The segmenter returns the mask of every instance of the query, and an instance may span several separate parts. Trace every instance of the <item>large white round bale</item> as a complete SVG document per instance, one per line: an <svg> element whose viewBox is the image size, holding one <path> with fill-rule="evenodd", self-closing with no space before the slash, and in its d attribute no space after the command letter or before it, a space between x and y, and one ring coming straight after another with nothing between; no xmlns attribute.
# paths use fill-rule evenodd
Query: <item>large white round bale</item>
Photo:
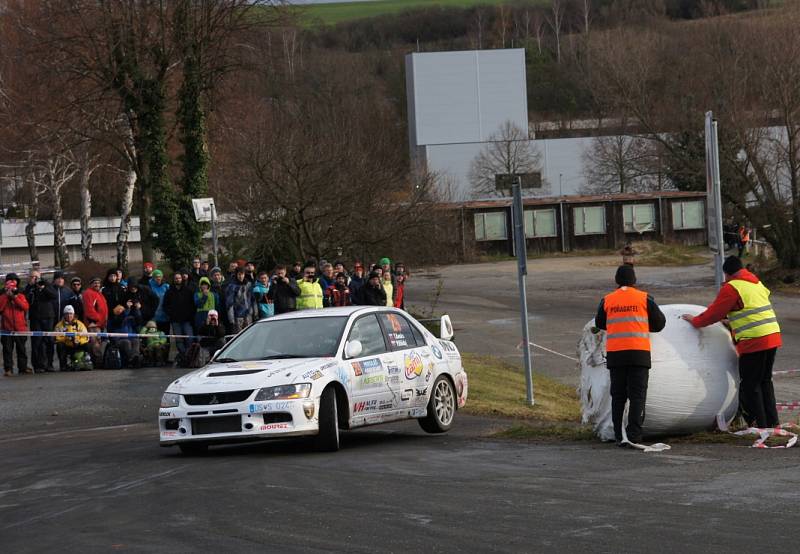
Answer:
<svg viewBox="0 0 800 554"><path fill-rule="evenodd" d="M735 416L738 403L738 369L737 356L728 330L720 323L698 330L679 317L684 313L696 315L704 311L703 306L674 304L660 307L666 317L666 326L660 333L651 333L651 349L652 367L650 371L643 435L650 436L690 433L713 429L718 414L722 414L728 422ZM594 334L590 331L595 324L593 319L585 326L578 346L579 362L581 369L581 396L583 422L594 424L596 435L605 440L614 440L611 412L610 379L605 363L605 332Z"/></svg>

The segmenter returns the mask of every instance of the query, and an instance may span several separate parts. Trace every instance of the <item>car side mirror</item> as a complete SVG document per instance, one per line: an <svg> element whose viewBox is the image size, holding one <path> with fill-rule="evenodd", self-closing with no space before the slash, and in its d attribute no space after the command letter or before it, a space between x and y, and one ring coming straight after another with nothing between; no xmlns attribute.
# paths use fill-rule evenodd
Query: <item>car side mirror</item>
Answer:
<svg viewBox="0 0 800 554"><path fill-rule="evenodd" d="M440 338L444 340L450 340L453 338L454 334L451 321L449 315L442 315L440 322Z"/></svg>
<svg viewBox="0 0 800 554"><path fill-rule="evenodd" d="M356 339L352 341L348 341L345 346L345 357L349 359L358 357L362 353L363 349L362 343Z"/></svg>

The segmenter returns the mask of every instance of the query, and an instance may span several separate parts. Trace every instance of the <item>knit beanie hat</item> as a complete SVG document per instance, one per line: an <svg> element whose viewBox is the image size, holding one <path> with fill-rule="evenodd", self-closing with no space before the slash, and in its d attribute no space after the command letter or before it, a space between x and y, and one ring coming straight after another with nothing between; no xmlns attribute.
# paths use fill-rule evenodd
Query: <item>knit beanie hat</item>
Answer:
<svg viewBox="0 0 800 554"><path fill-rule="evenodd" d="M391 265L391 261L390 258L386 257L384 257L379 260L378 265L382 266L387 265Z"/></svg>
<svg viewBox="0 0 800 554"><path fill-rule="evenodd" d="M152 272L152 276L155 277L163 277L163 273L161 270L157 269L156 269Z"/></svg>
<svg viewBox="0 0 800 554"><path fill-rule="evenodd" d="M368 279L372 280L370 279L376 278L380 279L381 275L377 272L373 271L371 272L370 273Z"/></svg>
<svg viewBox="0 0 800 554"><path fill-rule="evenodd" d="M633 286L636 282L636 277L635 272L633 267L628 265L622 265L618 267L616 272L615 279L616 283L620 286Z"/></svg>
<svg viewBox="0 0 800 554"><path fill-rule="evenodd" d="M733 275L742 269L743 265L740 258L736 256L732 255L725 259L722 268L724 272L729 275Z"/></svg>

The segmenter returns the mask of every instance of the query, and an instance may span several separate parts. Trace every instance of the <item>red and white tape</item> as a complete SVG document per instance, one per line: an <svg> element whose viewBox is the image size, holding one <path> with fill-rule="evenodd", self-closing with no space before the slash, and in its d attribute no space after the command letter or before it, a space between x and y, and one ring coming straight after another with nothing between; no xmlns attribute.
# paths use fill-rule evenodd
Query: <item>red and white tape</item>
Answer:
<svg viewBox="0 0 800 554"><path fill-rule="evenodd" d="M776 403L776 407L777 411L796 411L800 410L800 401L794 401L790 402L780 402Z"/></svg>
<svg viewBox="0 0 800 554"><path fill-rule="evenodd" d="M789 369L791 370L787 370L773 371L773 376L780 376L787 375L800 374L800 369Z"/></svg>
<svg viewBox="0 0 800 554"><path fill-rule="evenodd" d="M728 433L737 436L756 435L758 438L751 447L754 448L765 448L782 449L794 447L798 440L798 433L789 431L788 429L800 430L800 427L792 423L781 424L773 428L766 428L750 427L740 431L733 432L729 430L728 423L722 414L717 415L717 424L720 431ZM770 436L779 436L790 437L786 445L770 446L765 443Z"/></svg>

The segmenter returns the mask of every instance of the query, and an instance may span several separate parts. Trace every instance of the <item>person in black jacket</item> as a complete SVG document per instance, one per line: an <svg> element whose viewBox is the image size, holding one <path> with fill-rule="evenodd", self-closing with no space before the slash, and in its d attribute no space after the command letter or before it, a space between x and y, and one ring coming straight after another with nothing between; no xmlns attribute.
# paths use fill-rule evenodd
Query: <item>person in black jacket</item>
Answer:
<svg viewBox="0 0 800 554"><path fill-rule="evenodd" d="M193 325L196 311L193 291L184 283L183 275L178 272L173 276L173 286L169 288L165 294L163 306L171 324L173 335L194 335ZM176 339L176 345L180 356L184 356L193 341L190 337L182 339Z"/></svg>
<svg viewBox="0 0 800 554"><path fill-rule="evenodd" d="M82 279L76 276L71 279L70 284L69 294L65 305L69 305L74 308L76 319L84 321L82 290Z"/></svg>
<svg viewBox="0 0 800 554"><path fill-rule="evenodd" d="M126 293L118 281L117 269L108 269L106 276L101 292L106 300L109 312L115 307L119 305L124 305L126 301Z"/></svg>
<svg viewBox="0 0 800 554"><path fill-rule="evenodd" d="M636 277L633 265L620 265L614 278L619 288L601 299L595 319L595 330L607 330L606 343L606 365L610 372L612 407L612 417L616 441L619 446L628 446L623 440L622 425L626 402L630 402L626 433L629 442L636 443L640 442L645 414L646 396L651 362L649 333L662 331L666 323L665 316L651 295L634 288Z"/></svg>
<svg viewBox="0 0 800 554"><path fill-rule="evenodd" d="M219 321L219 315L217 310L209 310L206 323L200 327L197 334L201 337L200 342L200 346L205 349L210 357L218 350L224 346L225 340L225 330Z"/></svg>
<svg viewBox="0 0 800 554"><path fill-rule="evenodd" d="M51 331L55 328L56 318L54 303L58 295L54 288L39 276L35 282L27 287L26 297L30 306L29 313L30 331ZM31 341L31 360L35 373L41 373L48 371L55 371L51 363L54 347L54 337L40 337L32 336Z"/></svg>
<svg viewBox="0 0 800 554"><path fill-rule="evenodd" d="M294 278L287 277L287 270L285 266L280 265L275 268L275 273L272 279L272 283L266 297L273 301L275 314L291 312L296 310L296 299L300 294L300 290Z"/></svg>
<svg viewBox="0 0 800 554"><path fill-rule="evenodd" d="M368 282L360 288L357 293L357 304L361 305L380 306L386 306L387 298L385 290L381 282L381 275L374 271L369 274Z"/></svg>
<svg viewBox="0 0 800 554"><path fill-rule="evenodd" d="M141 312L142 321L150 321L155 314L159 303L159 298L149 287L143 284L135 277L131 276L128 280L128 285L125 297L125 305L128 299L139 305L135 307Z"/></svg>

